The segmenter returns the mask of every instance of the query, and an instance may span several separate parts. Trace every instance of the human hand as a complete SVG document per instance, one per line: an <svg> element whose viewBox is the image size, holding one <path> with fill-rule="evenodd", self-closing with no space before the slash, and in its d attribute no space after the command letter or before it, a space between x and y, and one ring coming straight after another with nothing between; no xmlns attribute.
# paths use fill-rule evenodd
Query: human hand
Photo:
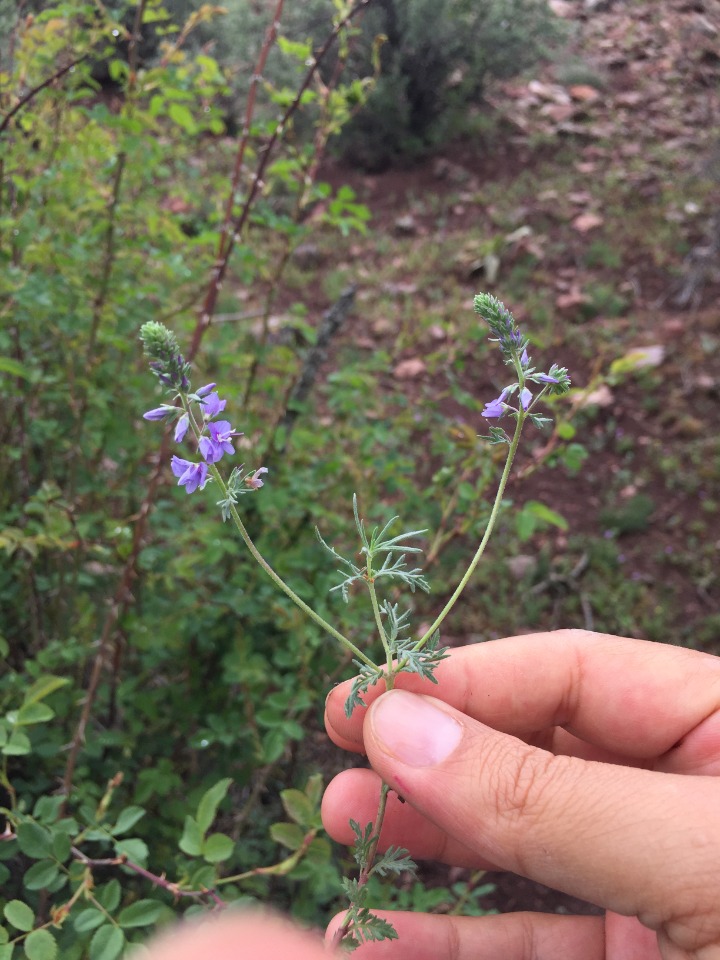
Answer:
<svg viewBox="0 0 720 960"><path fill-rule="evenodd" d="M339 842L352 843L349 816L363 824L374 819L382 777L406 802L391 794L379 845L407 847L413 857L477 868L508 869L607 908L606 918L521 914L479 918L459 918L407 913L389 915L400 939L361 947L354 957L424 960L659 960L720 960L720 658L671 646L577 631L562 631L495 641L454 650L437 668L438 686L411 674L398 674L396 690L384 696L380 685L367 693L368 710L356 709L348 721L343 711L349 685L336 687L327 700L326 725L333 742L346 749L367 754L373 770L345 770L330 783L322 805L326 830Z"/></svg>
<svg viewBox="0 0 720 960"><path fill-rule="evenodd" d="M132 955L132 960L277 960L330 960L319 936L301 928L275 914L265 911L237 911L229 910L221 915L183 924L175 927Z"/></svg>

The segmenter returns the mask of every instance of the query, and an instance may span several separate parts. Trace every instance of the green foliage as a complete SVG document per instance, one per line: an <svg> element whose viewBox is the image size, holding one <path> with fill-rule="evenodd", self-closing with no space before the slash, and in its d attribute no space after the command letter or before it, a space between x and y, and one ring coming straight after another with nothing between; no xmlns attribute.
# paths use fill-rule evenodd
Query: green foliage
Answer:
<svg viewBox="0 0 720 960"><path fill-rule="evenodd" d="M461 128L469 109L480 104L486 83L492 78L508 78L531 66L561 34L560 24L542 0L387 0L370 8L361 25L366 39L379 36L384 40L380 52L380 75L366 106L345 129L340 142L348 159L371 169L380 169L391 163L414 158L447 140L450 134ZM366 73L371 64L364 62Z"/></svg>

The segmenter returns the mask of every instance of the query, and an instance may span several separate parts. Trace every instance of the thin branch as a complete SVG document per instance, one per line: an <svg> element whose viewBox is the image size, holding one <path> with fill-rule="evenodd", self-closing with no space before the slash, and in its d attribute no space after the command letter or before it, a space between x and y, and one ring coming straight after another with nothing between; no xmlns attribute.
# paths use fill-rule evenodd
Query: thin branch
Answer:
<svg viewBox="0 0 720 960"><path fill-rule="evenodd" d="M198 900L211 899L219 909L223 909L228 905L213 889L185 890L178 884L169 880L163 876L155 874L130 860L124 855L111 858L102 858L96 859L87 857L79 848L72 846L71 851L75 860L88 867L123 866L149 881L154 885L168 891L176 898L186 897Z"/></svg>
<svg viewBox="0 0 720 960"><path fill-rule="evenodd" d="M69 72L76 66L88 58L89 54L84 54L57 71L22 97L18 102L5 116L0 124L0 137L5 130L14 116L41 91Z"/></svg>
<svg viewBox="0 0 720 960"><path fill-rule="evenodd" d="M249 123L244 127L226 210L226 217L218 247L218 254L207 293L187 357L192 360L196 353L205 330L209 327L236 240L240 238L247 223L252 205L263 182L263 177L273 150L291 118L299 108L303 96L319 67L341 32L354 17L373 0L359 0L344 17L338 21L313 59L297 91L295 97L278 122L260 155L255 173L251 177L250 186L240 213L233 219L232 211L235 201L244 153L249 136ZM259 63L266 58L270 43L275 38L272 32L276 25L275 20L268 32ZM253 81L260 78L256 69ZM282 0L278 0L278 9L282 8ZM254 105L254 92L250 88Z"/></svg>

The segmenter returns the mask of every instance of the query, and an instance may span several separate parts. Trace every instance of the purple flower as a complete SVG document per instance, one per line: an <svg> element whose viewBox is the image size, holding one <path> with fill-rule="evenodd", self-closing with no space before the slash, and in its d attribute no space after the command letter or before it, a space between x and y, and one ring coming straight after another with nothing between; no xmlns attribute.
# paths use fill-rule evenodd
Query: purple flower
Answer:
<svg viewBox="0 0 720 960"><path fill-rule="evenodd" d="M186 492L190 494L199 488L203 489L208 479L208 468L206 463L202 462L194 463L173 455L171 462L171 467L173 474L178 478L178 486L186 486Z"/></svg>
<svg viewBox="0 0 720 960"><path fill-rule="evenodd" d="M555 377L545 374L535 374L535 379L540 382L557 384L559 383L559 379Z"/></svg>
<svg viewBox="0 0 720 960"><path fill-rule="evenodd" d="M526 347L522 354L520 359L521 365L524 368L528 366L530 362L530 360Z"/></svg>
<svg viewBox="0 0 720 960"><path fill-rule="evenodd" d="M527 410L532 400L532 394L529 389L524 387L520 395L520 401L524 410Z"/></svg>
<svg viewBox="0 0 720 960"><path fill-rule="evenodd" d="M217 383L209 383L200 388L196 391L196 395L201 398L207 396L215 387Z"/></svg>
<svg viewBox="0 0 720 960"><path fill-rule="evenodd" d="M183 414L176 425L174 436L175 442L181 442L184 438L187 432L189 425L189 418L187 414Z"/></svg>
<svg viewBox="0 0 720 960"><path fill-rule="evenodd" d="M222 420L208 423L206 428L211 436L200 438L199 445L202 455L208 463L214 463L219 461L225 453L231 454L235 453L231 440L236 434L229 421Z"/></svg>
<svg viewBox="0 0 720 960"><path fill-rule="evenodd" d="M482 412L482 416L486 418L497 418L501 417L505 414L506 406L503 401L503 395L502 395L486 404Z"/></svg>
<svg viewBox="0 0 720 960"><path fill-rule="evenodd" d="M163 406L148 411L143 414L143 418L149 421L159 421L165 419L173 408L167 406Z"/></svg>
<svg viewBox="0 0 720 960"><path fill-rule="evenodd" d="M258 489L265 485L263 480L259 479L260 475L268 473L268 468L260 467L253 474L246 477L244 482L253 489Z"/></svg>
<svg viewBox="0 0 720 960"><path fill-rule="evenodd" d="M217 392L212 392L206 396L202 402L203 408L203 415L206 420L210 419L224 410L227 402L226 400L221 400Z"/></svg>

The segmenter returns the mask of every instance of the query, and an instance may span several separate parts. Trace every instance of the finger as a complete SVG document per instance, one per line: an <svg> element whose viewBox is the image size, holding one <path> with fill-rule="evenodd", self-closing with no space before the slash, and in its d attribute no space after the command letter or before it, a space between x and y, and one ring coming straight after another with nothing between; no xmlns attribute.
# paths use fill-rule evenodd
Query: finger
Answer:
<svg viewBox="0 0 720 960"><path fill-rule="evenodd" d="M377 915L393 923L399 939L365 944L352 954L358 960L437 960L535 960L605 960L603 917L564 917L553 915L517 913L481 918L439 916L419 913L378 911ZM332 942L333 935L345 918L342 914L334 918L328 929L325 940ZM633 954L633 960L658 960L658 953L651 955Z"/></svg>
<svg viewBox="0 0 720 960"><path fill-rule="evenodd" d="M146 949L133 956L135 960L198 960L203 957L212 960L268 960L268 958L281 957L285 960L328 960L328 954L319 936L301 928L269 912L232 913L198 922L185 922L151 942Z"/></svg>
<svg viewBox="0 0 720 960"><path fill-rule="evenodd" d="M582 631L560 631L493 641L456 649L436 669L437 685L411 674L399 674L396 681L398 688L432 695L490 726L526 740L545 737L544 746L553 750L553 728L562 727L583 743L594 745L606 759L634 758L639 761L656 761L712 716L720 714L720 658L687 649ZM325 713L329 736L343 748L361 752L363 708L356 709L348 721L343 710L350 685L342 684L330 693ZM696 772L683 766L685 759L703 767L703 772L720 772L720 734L702 742L702 756L692 756L698 745L689 744L672 758L673 770ZM380 682L364 696L369 705L385 690Z"/></svg>
<svg viewBox="0 0 720 960"><path fill-rule="evenodd" d="M407 802L402 802L394 791L388 797L385 815L380 835L379 847L382 852L391 846L406 848L414 860L433 860L456 866L488 870L497 869L496 865L480 857L475 849L449 835ZM349 823L351 818L363 827L376 819L382 781L373 770L356 768L339 773L327 787L322 800L322 818L325 829L336 842L346 845L353 845L357 839Z"/></svg>
<svg viewBox="0 0 720 960"><path fill-rule="evenodd" d="M679 776L554 756L492 729L433 699L394 689L371 706L365 722L365 741L371 765L387 784L442 831L499 866L623 914L636 915L653 929L666 924L681 924L701 914L708 929L720 936L720 920L710 892L720 887L720 784L715 778Z"/></svg>

